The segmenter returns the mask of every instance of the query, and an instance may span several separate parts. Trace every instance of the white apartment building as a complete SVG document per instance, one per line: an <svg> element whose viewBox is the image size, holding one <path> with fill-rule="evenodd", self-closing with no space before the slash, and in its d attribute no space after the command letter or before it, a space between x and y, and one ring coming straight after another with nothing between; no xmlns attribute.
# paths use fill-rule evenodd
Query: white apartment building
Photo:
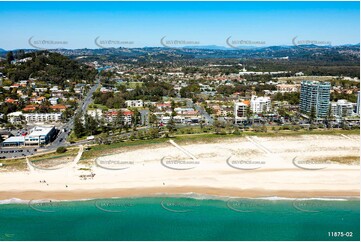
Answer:
<svg viewBox="0 0 361 242"><path fill-rule="evenodd" d="M23 115L28 123L45 122L56 122L61 121L61 113L25 113Z"/></svg>
<svg viewBox="0 0 361 242"><path fill-rule="evenodd" d="M236 102L234 105L234 112L235 124L240 123L238 122L246 120L247 116L247 111L248 105L246 103L242 102Z"/></svg>
<svg viewBox="0 0 361 242"><path fill-rule="evenodd" d="M354 110L354 105L356 104L346 101L348 100L342 99L336 102L332 102L331 105L331 112L333 116L340 117L348 117L356 115L353 110Z"/></svg>
<svg viewBox="0 0 361 242"><path fill-rule="evenodd" d="M129 107L143 107L143 101L141 100L126 100L125 102L128 108Z"/></svg>
<svg viewBox="0 0 361 242"><path fill-rule="evenodd" d="M103 116L103 114L102 109L91 109L87 110L87 115L91 116L93 118L98 120L99 119Z"/></svg>
<svg viewBox="0 0 361 242"><path fill-rule="evenodd" d="M361 102L360 97L360 91L358 91L357 94L357 102L356 106L357 104L356 113L358 115L360 115L360 100Z"/></svg>
<svg viewBox="0 0 361 242"><path fill-rule="evenodd" d="M12 124L16 124L21 122L22 120L22 116L23 116L21 111L16 111L18 112L14 112L7 114L8 121Z"/></svg>
<svg viewBox="0 0 361 242"><path fill-rule="evenodd" d="M270 111L271 107L271 101L270 97L258 97L254 95L252 95L251 100L251 108L253 113L259 113L266 112Z"/></svg>

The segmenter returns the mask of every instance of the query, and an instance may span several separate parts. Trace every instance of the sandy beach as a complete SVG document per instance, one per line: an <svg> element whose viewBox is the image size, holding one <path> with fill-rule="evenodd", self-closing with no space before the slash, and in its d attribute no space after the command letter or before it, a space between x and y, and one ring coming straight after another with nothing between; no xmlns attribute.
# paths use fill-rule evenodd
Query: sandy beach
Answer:
<svg viewBox="0 0 361 242"><path fill-rule="evenodd" d="M149 196L187 194L194 193L206 195L230 197L270 197L274 196L295 198L302 197L359 197L360 168L359 163L359 145L360 141L358 135L311 135L307 136L263 137L254 136L229 139L206 144L185 144L179 145L174 142L170 142L152 147L123 148L116 153L94 159L93 165L89 166L73 162L61 167L50 170L33 168L22 172L0 172L0 200L15 198L27 200L37 199L49 199L66 200L119 197Z"/></svg>

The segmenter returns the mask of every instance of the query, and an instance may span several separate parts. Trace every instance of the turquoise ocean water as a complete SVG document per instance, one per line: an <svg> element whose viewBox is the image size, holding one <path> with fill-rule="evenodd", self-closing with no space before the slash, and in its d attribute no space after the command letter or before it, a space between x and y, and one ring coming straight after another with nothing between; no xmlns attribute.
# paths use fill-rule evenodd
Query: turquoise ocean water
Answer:
<svg viewBox="0 0 361 242"><path fill-rule="evenodd" d="M110 199L65 202L35 201L26 202L19 204L0 204L0 240L164 240L356 240L360 240L360 213L359 200L290 200L268 199L232 199L228 200L183 198L155 197L149 198ZM334 232L332 237L329 232Z"/></svg>

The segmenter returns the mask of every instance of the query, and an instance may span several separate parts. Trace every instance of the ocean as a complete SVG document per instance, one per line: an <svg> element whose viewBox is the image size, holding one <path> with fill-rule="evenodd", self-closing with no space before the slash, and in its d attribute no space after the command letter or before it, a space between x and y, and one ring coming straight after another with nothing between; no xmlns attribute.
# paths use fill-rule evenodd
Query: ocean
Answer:
<svg viewBox="0 0 361 242"><path fill-rule="evenodd" d="M0 240L10 241L15 240L212 240L326 240L349 240L360 241L360 201L356 199L284 199L278 198L244 199L224 199L209 197L147 197L143 198L101 199L93 200L60 202L54 201L18 201L14 204L3 201L0 205Z"/></svg>

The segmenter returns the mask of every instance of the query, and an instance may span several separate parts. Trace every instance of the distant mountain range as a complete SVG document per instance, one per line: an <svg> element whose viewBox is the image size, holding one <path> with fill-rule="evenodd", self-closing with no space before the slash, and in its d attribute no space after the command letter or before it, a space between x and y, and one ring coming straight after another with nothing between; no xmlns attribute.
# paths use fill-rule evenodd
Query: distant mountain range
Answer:
<svg viewBox="0 0 361 242"><path fill-rule="evenodd" d="M135 58L143 60L167 61L181 59L185 60L189 59L210 58L268 58L272 59L283 58L289 58L301 60L322 60L359 62L360 50L360 44L349 45L331 46L306 45L274 46L264 46L262 47L250 46L243 48L234 48L214 45L194 46L190 46L178 48L160 47L128 48L121 47L117 48L91 49L86 48L80 49L56 49L48 50L51 52L56 52L74 58L81 57L81 60L90 61L105 59L115 61ZM6 50L0 49L0 56L6 56ZM33 52L39 50L33 49L25 49L26 52Z"/></svg>

